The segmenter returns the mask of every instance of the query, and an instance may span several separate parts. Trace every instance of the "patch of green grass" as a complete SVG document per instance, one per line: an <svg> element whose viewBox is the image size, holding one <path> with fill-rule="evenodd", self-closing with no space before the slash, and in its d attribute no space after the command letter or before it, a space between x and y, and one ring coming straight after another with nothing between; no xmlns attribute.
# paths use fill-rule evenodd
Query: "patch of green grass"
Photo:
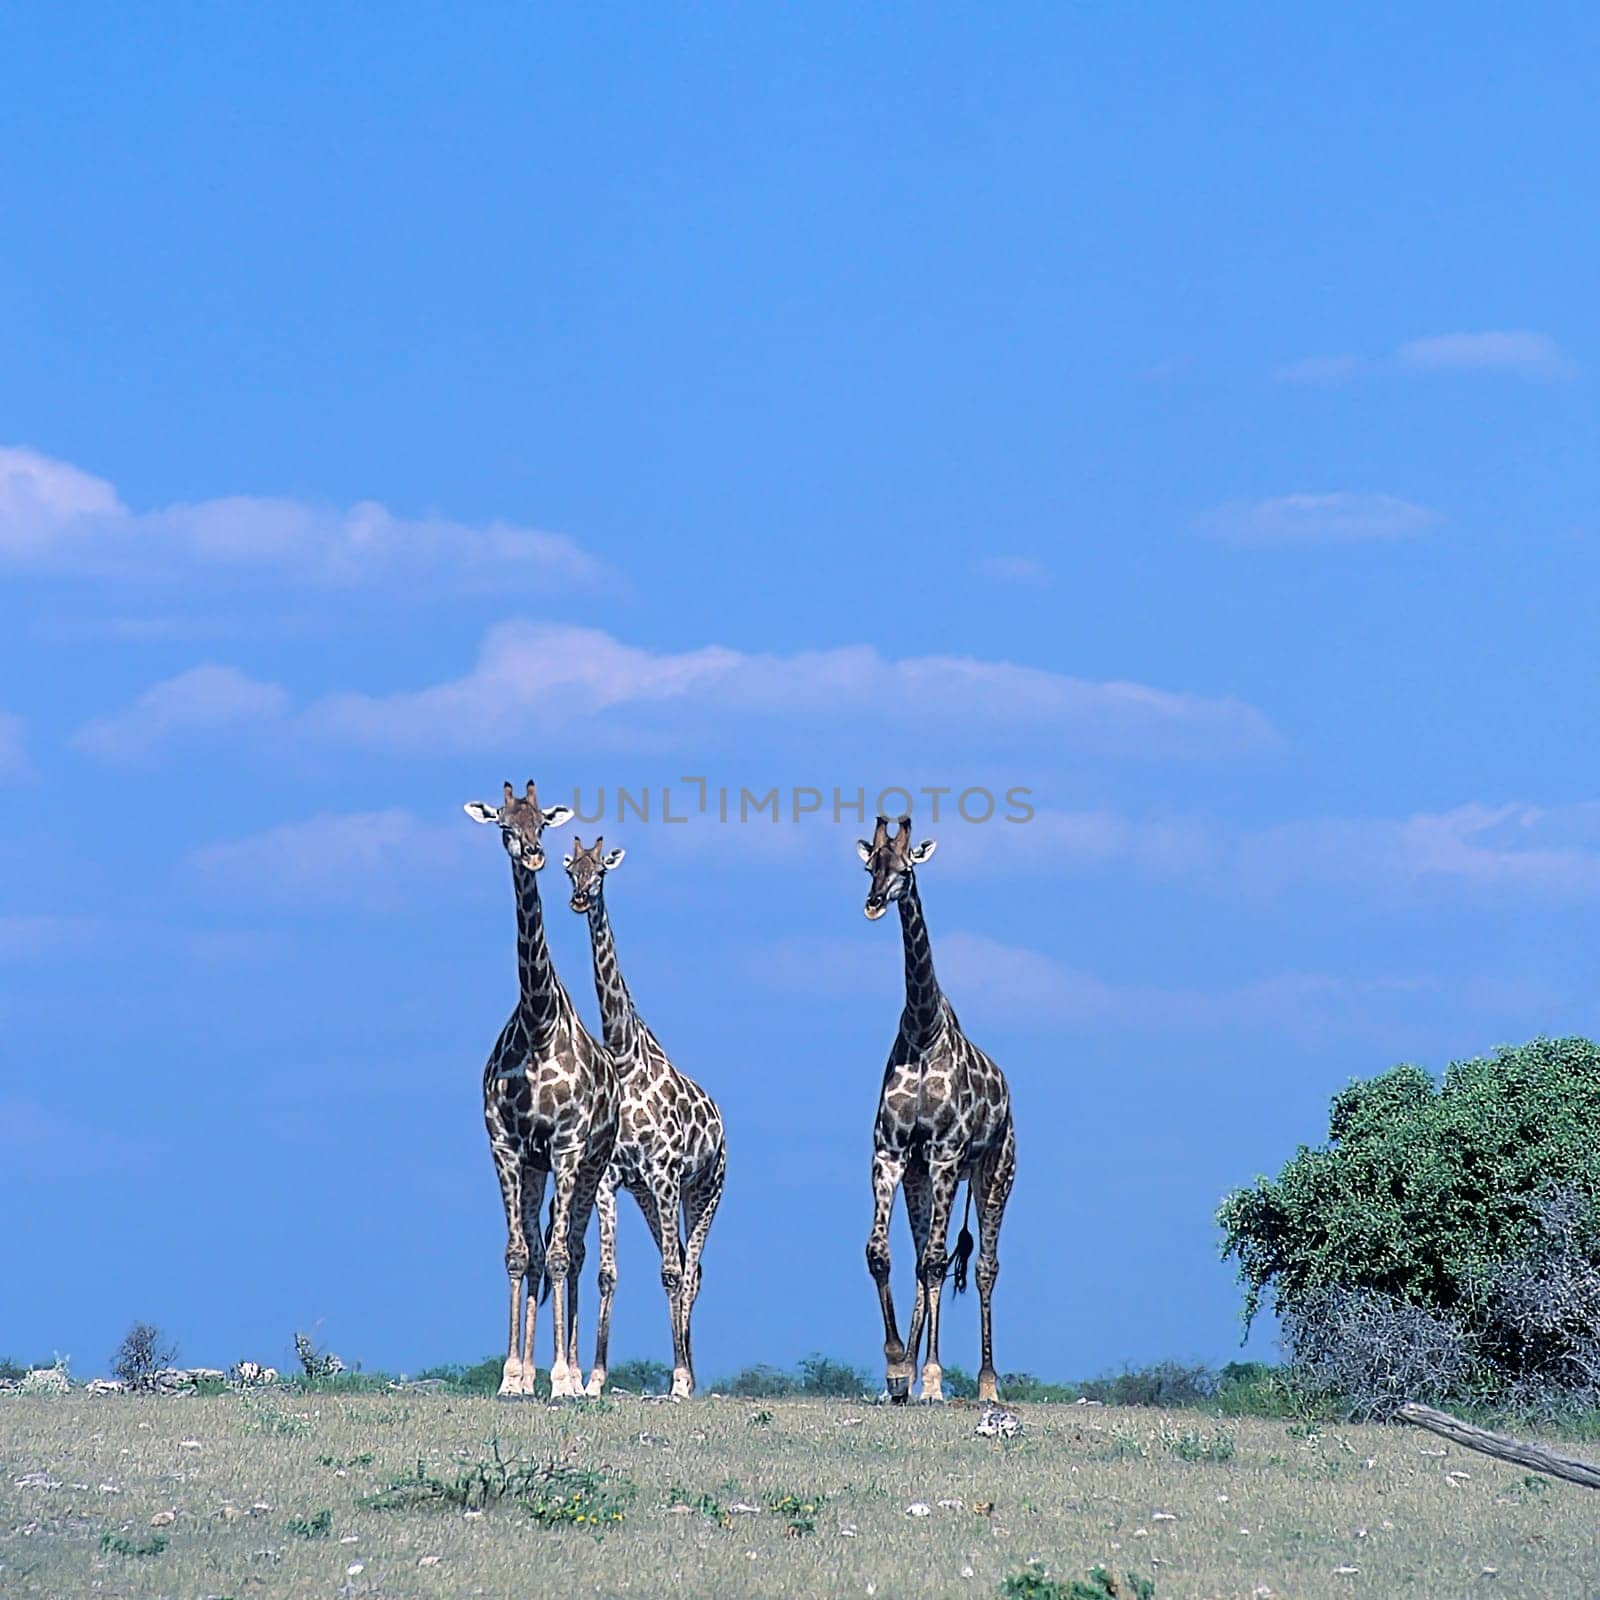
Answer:
<svg viewBox="0 0 1600 1600"><path fill-rule="evenodd" d="M166 1535L156 1534L144 1542L136 1542L124 1536L107 1531L101 1537L100 1548L103 1553L139 1558L159 1556L168 1548L169 1541Z"/></svg>
<svg viewBox="0 0 1600 1600"><path fill-rule="evenodd" d="M303 1436L313 1431L310 1419L283 1410L276 1406L245 1398L243 1404L245 1433L290 1438Z"/></svg>
<svg viewBox="0 0 1600 1600"><path fill-rule="evenodd" d="M508 1503L542 1525L573 1524L599 1531L624 1520L624 1509L635 1489L631 1483L603 1472L549 1460L541 1462L503 1454L497 1435L487 1442L488 1454L459 1454L450 1467L432 1471L420 1456L414 1472L396 1478L360 1503L375 1510L405 1510L430 1507L479 1510Z"/></svg>
<svg viewBox="0 0 1600 1600"><path fill-rule="evenodd" d="M370 1466L375 1459L373 1451L365 1451L345 1458L331 1454L324 1454L317 1457L317 1465L338 1469Z"/></svg>
<svg viewBox="0 0 1600 1600"><path fill-rule="evenodd" d="M1154 1581L1131 1572L1125 1573L1121 1584L1107 1568L1098 1565L1088 1571L1087 1579L1054 1579L1032 1566L1007 1576L1000 1585L1000 1594L1007 1600L1125 1600L1152 1600L1156 1593Z"/></svg>
<svg viewBox="0 0 1600 1600"><path fill-rule="evenodd" d="M1180 1430L1163 1429L1160 1436L1163 1447L1171 1454L1184 1461L1221 1463L1233 1460L1235 1452L1235 1439L1227 1429L1220 1429L1212 1433L1190 1429Z"/></svg>
<svg viewBox="0 0 1600 1600"><path fill-rule="evenodd" d="M294 1536L310 1539L326 1538L330 1535L333 1517L332 1508L322 1508L309 1518L299 1516L291 1517L286 1524L286 1531Z"/></svg>
<svg viewBox="0 0 1600 1600"><path fill-rule="evenodd" d="M669 1492L668 1505L682 1506L720 1527L731 1527L732 1518L715 1495L709 1492L696 1493L675 1485Z"/></svg>
<svg viewBox="0 0 1600 1600"><path fill-rule="evenodd" d="M804 1495L792 1493L769 1498L769 1510L787 1521L787 1534L793 1537L801 1537L815 1533L815 1517L827 1497L819 1494Z"/></svg>

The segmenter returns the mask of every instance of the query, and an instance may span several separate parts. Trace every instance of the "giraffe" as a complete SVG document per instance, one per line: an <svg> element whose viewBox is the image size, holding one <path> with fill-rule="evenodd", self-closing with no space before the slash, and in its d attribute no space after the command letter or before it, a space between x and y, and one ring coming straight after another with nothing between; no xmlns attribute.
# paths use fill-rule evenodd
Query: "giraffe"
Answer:
<svg viewBox="0 0 1600 1600"><path fill-rule="evenodd" d="M536 874L544 866L542 832L571 818L569 807L541 808L532 779L520 798L507 781L501 807L471 801L463 808L476 822L497 825L511 862L517 913L520 998L489 1056L483 1077L484 1115L505 1209L507 1232L505 1263L510 1282L509 1335L499 1394L508 1397L534 1395L534 1339L540 1281L544 1278L553 1296L554 1350L551 1373L552 1398L581 1395L581 1374L567 1358L576 1341L578 1276L584 1255L584 1234L615 1139L619 1095L614 1067L606 1050L586 1031L552 964L546 941ZM548 1239L538 1220L547 1177L554 1173L554 1195Z"/></svg>
<svg viewBox="0 0 1600 1600"><path fill-rule="evenodd" d="M723 1123L716 1103L688 1076L678 1071L638 1012L620 972L604 896L604 879L624 860L624 849L604 853L602 837L586 849L576 836L564 863L572 883L571 910L588 918L603 1040L616 1066L622 1099L615 1150L596 1197L600 1223L599 1306L594 1364L585 1394L599 1396L604 1387L612 1306L616 1284L616 1191L621 1186L634 1196L661 1253L661 1280L667 1296L674 1350L673 1397L687 1398L694 1390L691 1320L701 1281L701 1255L723 1191L726 1157ZM568 1365L577 1368L575 1332ZM686 1238L680 1241L680 1212Z"/></svg>
<svg viewBox="0 0 1600 1600"><path fill-rule="evenodd" d="M946 1276L948 1231L958 1185L967 1181L969 1213L975 1199L980 1223L976 1275L980 1300L981 1344L979 1399L998 1399L992 1347L991 1298L998 1271L998 1236L1015 1173L1014 1128L1006 1079L997 1065L967 1039L936 977L914 871L936 850L934 840L912 845L910 817L902 816L893 835L887 818L878 816L872 841L858 841L858 851L871 877L864 915L877 921L894 901L900 910L905 962L905 1003L883 1081L875 1124L872 1175L875 1211L865 1256L877 1286L884 1324L887 1387L891 1403L906 1404L924 1326L929 1336L920 1397L929 1403L943 1400L939 1347L940 1293ZM900 1337L890 1286L889 1226L896 1188L902 1185L917 1255L917 1285L908 1341ZM973 1238L964 1224L954 1259L954 1286L963 1291Z"/></svg>

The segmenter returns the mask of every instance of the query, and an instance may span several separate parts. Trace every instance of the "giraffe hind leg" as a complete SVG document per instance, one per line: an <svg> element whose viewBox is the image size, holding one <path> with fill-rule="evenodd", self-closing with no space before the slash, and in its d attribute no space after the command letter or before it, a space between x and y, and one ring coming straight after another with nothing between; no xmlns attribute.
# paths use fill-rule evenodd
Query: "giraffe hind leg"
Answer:
<svg viewBox="0 0 1600 1600"><path fill-rule="evenodd" d="M992 1294L999 1273L998 1240L1005 1209L1015 1177L1015 1147L1013 1130L1009 1128L997 1154L986 1159L975 1176L979 1225L979 1242L975 1273L979 1293L981 1357L978 1385L980 1399L997 1400L998 1396L992 1344Z"/></svg>
<svg viewBox="0 0 1600 1600"><path fill-rule="evenodd" d="M692 1338L692 1317L701 1282L701 1256L723 1192L726 1169L726 1147L721 1147L709 1172L690 1186L683 1199L687 1241L684 1254L683 1281L680 1289L679 1310L688 1381L683 1393L686 1398L694 1392Z"/></svg>
<svg viewBox="0 0 1600 1600"><path fill-rule="evenodd" d="M599 1217L600 1251L598 1282L599 1297L594 1364L584 1392L588 1397L597 1398L603 1393L606 1377L611 1317L617 1279L616 1235L617 1231L616 1180L609 1169L597 1192L596 1207Z"/></svg>

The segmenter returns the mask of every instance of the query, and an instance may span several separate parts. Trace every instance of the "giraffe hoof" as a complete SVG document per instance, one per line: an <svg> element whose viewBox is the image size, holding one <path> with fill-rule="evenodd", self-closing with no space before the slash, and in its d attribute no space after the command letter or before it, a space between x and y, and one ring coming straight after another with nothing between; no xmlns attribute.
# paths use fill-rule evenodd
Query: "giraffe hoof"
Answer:
<svg viewBox="0 0 1600 1600"><path fill-rule="evenodd" d="M591 1378L582 1391L585 1398L600 1398L603 1392L604 1380L600 1378Z"/></svg>
<svg viewBox="0 0 1600 1600"><path fill-rule="evenodd" d="M888 1377L886 1385L889 1401L891 1405L906 1405L910 1397L910 1377Z"/></svg>

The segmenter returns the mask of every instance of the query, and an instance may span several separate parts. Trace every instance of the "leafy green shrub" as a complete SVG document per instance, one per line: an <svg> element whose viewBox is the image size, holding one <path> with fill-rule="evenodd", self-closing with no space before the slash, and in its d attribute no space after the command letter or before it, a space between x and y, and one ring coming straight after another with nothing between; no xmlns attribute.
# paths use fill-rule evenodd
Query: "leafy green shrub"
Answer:
<svg viewBox="0 0 1600 1600"><path fill-rule="evenodd" d="M952 1399L968 1400L977 1398L977 1382L975 1377L958 1365L949 1365L942 1368L942 1387L946 1396Z"/></svg>
<svg viewBox="0 0 1600 1600"><path fill-rule="evenodd" d="M131 1540L125 1536L108 1531L103 1533L100 1543L101 1552L138 1558L159 1556L167 1549L169 1541L166 1535L156 1534L146 1541L138 1542Z"/></svg>
<svg viewBox="0 0 1600 1600"><path fill-rule="evenodd" d="M1449 1066L1440 1085L1418 1066L1404 1065L1345 1089L1333 1100L1327 1145L1301 1148L1275 1180L1264 1178L1227 1196L1220 1209L1224 1257L1236 1259L1246 1292L1246 1324L1269 1291L1279 1311L1291 1311L1321 1289L1371 1290L1405 1304L1453 1313L1491 1269L1523 1252L1536 1235L1535 1200L1551 1188L1577 1191L1593 1205L1600 1188L1600 1047L1583 1038L1541 1039Z"/></svg>
<svg viewBox="0 0 1600 1600"><path fill-rule="evenodd" d="M621 1522L634 1487L626 1479L552 1460L541 1462L503 1454L497 1436L487 1441L488 1454L458 1454L449 1468L432 1471L420 1456L414 1471L396 1478L360 1503L372 1509L446 1508L478 1510L507 1502L543 1526L570 1524L597 1532Z"/></svg>
<svg viewBox="0 0 1600 1600"><path fill-rule="evenodd" d="M1131 1572L1125 1574L1125 1586L1118 1584L1113 1574L1101 1565L1089 1570L1087 1579L1055 1580L1033 1566L1004 1578L999 1592L1007 1600L1118 1600L1125 1596L1129 1600L1153 1600L1156 1592L1154 1582Z"/></svg>
<svg viewBox="0 0 1600 1600"><path fill-rule="evenodd" d="M711 1387L715 1391L736 1397L762 1399L791 1397L798 1391L798 1383L792 1374L767 1364L756 1364L742 1370L734 1376L717 1381Z"/></svg>
<svg viewBox="0 0 1600 1600"><path fill-rule="evenodd" d="M1163 1447L1171 1454L1183 1461L1221 1463L1234 1459L1235 1442L1232 1434L1225 1429L1220 1429L1213 1433L1204 1433L1193 1430L1180 1431L1163 1429L1160 1436Z"/></svg>
<svg viewBox="0 0 1600 1600"><path fill-rule="evenodd" d="M1020 1403L1071 1402L1079 1398L1081 1390L1073 1385L1048 1382L1026 1372L1012 1372L1000 1376L998 1380L999 1393L1005 1400Z"/></svg>
<svg viewBox="0 0 1600 1600"><path fill-rule="evenodd" d="M859 1368L814 1353L802 1359L799 1366L798 1391L811 1396L857 1398L872 1387L867 1377Z"/></svg>
<svg viewBox="0 0 1600 1600"><path fill-rule="evenodd" d="M660 1361L647 1359L632 1359L618 1364L606 1372L606 1390L615 1388L638 1394L664 1394L668 1392L672 1377L672 1367Z"/></svg>
<svg viewBox="0 0 1600 1600"><path fill-rule="evenodd" d="M309 1539L319 1539L328 1537L331 1532L333 1514L331 1508L323 1508L308 1518L299 1516L291 1517L286 1524L286 1531L291 1535Z"/></svg>
<svg viewBox="0 0 1600 1600"><path fill-rule="evenodd" d="M14 1382L19 1381L25 1377L29 1369L16 1363L9 1358L0 1358L0 1382Z"/></svg>
<svg viewBox="0 0 1600 1600"><path fill-rule="evenodd" d="M1128 1368L1114 1375L1090 1381L1080 1386L1082 1396L1108 1405L1153 1407L1165 1409L1198 1408L1210 1400L1216 1391L1216 1376L1207 1366L1165 1361L1141 1368Z"/></svg>

